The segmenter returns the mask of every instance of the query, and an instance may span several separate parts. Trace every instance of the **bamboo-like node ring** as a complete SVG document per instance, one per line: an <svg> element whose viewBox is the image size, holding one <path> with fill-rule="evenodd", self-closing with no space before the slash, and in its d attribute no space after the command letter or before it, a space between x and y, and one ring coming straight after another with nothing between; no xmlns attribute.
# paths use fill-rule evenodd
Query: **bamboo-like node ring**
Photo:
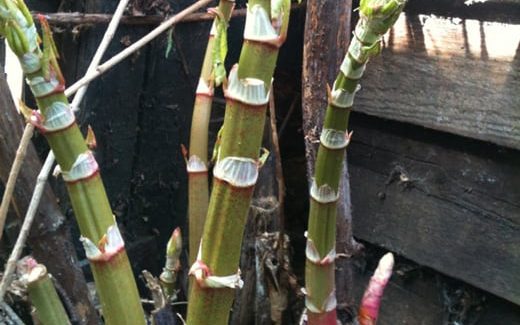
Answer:
<svg viewBox="0 0 520 325"><path fill-rule="evenodd" d="M88 151L77 156L76 160L69 171L65 171L61 170L62 175L64 180L69 183L79 181L90 177L94 175L99 171L99 167L91 151Z"/></svg>
<svg viewBox="0 0 520 325"><path fill-rule="evenodd" d="M335 290L332 290L328 297L327 298L324 302L322 306L319 307L313 304L311 300L309 299L309 295L310 294L305 291L304 291L306 295L305 304L306 307L310 312L319 314L332 311L332 310L336 309L337 305L337 302Z"/></svg>
<svg viewBox="0 0 520 325"><path fill-rule="evenodd" d="M352 108L355 96L355 94L362 88L358 83L355 90L351 93L344 89L340 88L336 88L336 80L333 86L333 90L330 92L329 103L334 106L341 108Z"/></svg>
<svg viewBox="0 0 520 325"><path fill-rule="evenodd" d="M333 264L336 258L336 251L334 246L324 257L321 257L314 243L311 239L307 239L306 250L305 252L307 260L312 263L316 265L320 265L323 266Z"/></svg>
<svg viewBox="0 0 520 325"><path fill-rule="evenodd" d="M55 92L58 87L60 86L60 82L57 77L55 73L51 73L48 80L41 76L37 76L30 79L28 78L27 82L33 93L35 98L39 98L47 96Z"/></svg>
<svg viewBox="0 0 520 325"><path fill-rule="evenodd" d="M344 74L346 78L353 80L357 80L361 78L366 68L366 63L360 64L354 60L348 55L346 55L340 67L340 71ZM354 65L360 65L356 68L354 68Z"/></svg>
<svg viewBox="0 0 520 325"><path fill-rule="evenodd" d="M247 105L254 106L259 106L266 105L269 101L269 89L266 89L266 86L263 80L252 78L248 78L238 79L238 64L235 64L232 68L229 74L227 89L225 91L225 97L232 100L241 102Z"/></svg>
<svg viewBox="0 0 520 325"><path fill-rule="evenodd" d="M100 241L98 245L92 242L89 238L81 236L80 239L84 247L87 259L91 261L108 261L117 254L124 249L125 244L116 222L112 226L108 227L106 234Z"/></svg>
<svg viewBox="0 0 520 325"><path fill-rule="evenodd" d="M206 172L209 170L208 169L205 163L196 155L191 155L187 163L187 172L190 173L199 173Z"/></svg>
<svg viewBox="0 0 520 325"><path fill-rule="evenodd" d="M236 274L225 276L216 276L212 274L209 268L202 260L202 239L201 241L196 260L191 267L188 274L194 276L197 282L201 287L206 288L229 288L234 289L243 287L243 281L240 275L241 273L239 268Z"/></svg>
<svg viewBox="0 0 520 325"><path fill-rule="evenodd" d="M232 186L240 188L247 188L255 185L258 177L258 165L257 161L251 158L237 157L231 157L226 157L218 161L213 169L214 177L220 180L228 182Z"/></svg>
<svg viewBox="0 0 520 325"><path fill-rule="evenodd" d="M40 111L33 111L29 118L29 122L39 129L43 133L51 133L60 131L68 128L75 123L75 116L72 110L68 104L62 102L56 101L51 104L46 110L45 118Z"/></svg>
<svg viewBox="0 0 520 325"><path fill-rule="evenodd" d="M246 20L244 30L244 38L245 40L269 43L277 42L279 36L272 24L271 20L266 10L265 10L261 5L257 4L247 9Z"/></svg>
<svg viewBox="0 0 520 325"><path fill-rule="evenodd" d="M325 147L332 150L336 150L345 149L349 145L351 137L352 132L348 133L341 130L331 129L326 128L322 130L320 137L320 143Z"/></svg>
<svg viewBox="0 0 520 325"><path fill-rule="evenodd" d="M324 204L336 202L339 198L339 193L327 184L324 184L318 187L318 186L315 180L313 180L310 191L310 196L316 201Z"/></svg>

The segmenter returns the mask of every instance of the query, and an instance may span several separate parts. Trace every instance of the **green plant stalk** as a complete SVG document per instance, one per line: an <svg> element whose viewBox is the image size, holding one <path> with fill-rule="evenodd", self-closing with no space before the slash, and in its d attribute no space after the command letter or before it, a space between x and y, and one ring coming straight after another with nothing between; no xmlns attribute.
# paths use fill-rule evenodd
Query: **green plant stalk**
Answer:
<svg viewBox="0 0 520 325"><path fill-rule="evenodd" d="M226 286L213 284L218 280L211 277L224 277L237 274L244 226L258 172L259 155L265 120L265 115L271 83L279 48L285 39L289 18L290 0L283 0L276 3L277 7L271 8L270 0L253 0L249 2L244 41L238 67L234 67L230 73L226 95L227 102L221 141L217 156L217 161L214 171L213 185L209 207L198 257L189 274L196 275L190 293L187 322L191 325L209 324L224 325L228 323L229 314L235 292L234 288L240 282L237 278ZM248 33L248 19L250 26L253 15L265 13L265 17L270 17L271 9L276 9L280 29L273 35L269 35L269 40L257 41ZM252 97L238 95L240 87L253 87L248 81L262 94L257 101Z"/></svg>
<svg viewBox="0 0 520 325"><path fill-rule="evenodd" d="M180 228L176 228L173 232L167 244L165 265L161 274L159 278L162 289L164 294L168 301L175 299L175 287L177 279L177 274L180 269L180 255L182 251L182 238Z"/></svg>
<svg viewBox="0 0 520 325"><path fill-rule="evenodd" d="M198 157L205 168L193 171L188 168L188 209L189 231L189 260L190 264L194 262L199 246L203 230L208 208L209 197L208 174L207 168L208 162L208 131L211 112L215 81L214 70L214 59L216 48L220 46L216 41L228 42L225 38L219 39L226 35L214 35L210 33L202 67L193 110L190 139L190 158L194 159ZM220 0L217 10L220 15L215 18L214 27L222 19L226 29L235 3L236 2L228 0Z"/></svg>
<svg viewBox="0 0 520 325"><path fill-rule="evenodd" d="M27 276L27 288L31 303L36 308L38 319L44 325L65 324L70 324L70 321L48 273L44 265L38 264L32 268L32 269Z"/></svg>
<svg viewBox="0 0 520 325"><path fill-rule="evenodd" d="M71 201L87 251L101 303L106 324L145 324L145 318L134 277L113 215L109 204L96 162L85 141L74 118L70 105L64 93L65 85L57 61L57 54L47 22L41 16L41 22L43 29L43 49L39 46L37 33L31 16L22 0L0 0L0 33L6 37L13 52L17 54L38 106L39 111L24 110L25 117L44 134L56 158L65 179ZM106 235L110 227L115 227L111 234Z"/></svg>
<svg viewBox="0 0 520 325"><path fill-rule="evenodd" d="M306 304L308 311L308 324L312 325L321 324L336 324L336 309L334 267L336 230L336 207L341 171L343 163L344 151L350 140L347 128L354 97L367 62L370 57L379 54L381 37L387 32L396 21L404 6L406 0L365 0L360 2L360 19L356 27L355 32L339 73L332 89L329 93L329 103L327 108L317 156L314 183L311 189L311 195L309 215L306 269Z"/></svg>

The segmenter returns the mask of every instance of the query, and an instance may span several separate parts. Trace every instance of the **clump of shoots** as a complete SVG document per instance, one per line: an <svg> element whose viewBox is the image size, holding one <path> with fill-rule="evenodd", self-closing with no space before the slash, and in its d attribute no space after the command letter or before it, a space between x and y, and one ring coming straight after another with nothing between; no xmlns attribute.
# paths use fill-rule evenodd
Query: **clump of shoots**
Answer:
<svg viewBox="0 0 520 325"><path fill-rule="evenodd" d="M392 270L394 265L394 258L392 253L388 253L381 258L373 276L371 278L362 299L359 310L358 317L359 325L375 325L377 321L379 311L381 303L381 299L385 288L392 274Z"/></svg>
<svg viewBox="0 0 520 325"><path fill-rule="evenodd" d="M160 276L160 281L163 292L167 299L168 300L175 300L176 296L175 291L175 283L176 285L178 271L180 270L180 256L182 249L182 237L180 228L176 228L173 232L167 244L166 255L166 260L165 265L162 272Z"/></svg>
<svg viewBox="0 0 520 325"><path fill-rule="evenodd" d="M17 266L21 282L26 285L29 297L32 304L36 309L37 317L41 324L46 325L62 324L65 325L70 324L70 321L55 288L50 275L48 274L45 266L37 263L37 261L31 257L26 257L19 261Z"/></svg>

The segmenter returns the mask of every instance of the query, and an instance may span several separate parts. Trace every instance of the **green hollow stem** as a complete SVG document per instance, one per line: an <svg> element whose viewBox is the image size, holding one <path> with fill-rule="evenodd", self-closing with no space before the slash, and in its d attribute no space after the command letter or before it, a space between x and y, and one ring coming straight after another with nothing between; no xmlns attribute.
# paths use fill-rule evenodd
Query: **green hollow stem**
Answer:
<svg viewBox="0 0 520 325"><path fill-rule="evenodd" d="M213 31L218 34L223 32L215 28L210 34L205 54L194 104L193 111L190 138L190 158L194 160L197 156L201 163L204 164L206 170L188 170L188 211L189 233L189 260L190 264L195 261L201 238L207 213L209 200L209 191L207 165L208 165L208 131L211 112L215 81L214 74L214 57L216 49L221 44L216 44L216 39L223 42L227 42L226 38L222 39L218 38L226 35L214 35ZM220 0L217 10L220 16L216 16L213 27L217 25L222 18L225 30L226 28L231 15L235 2L228 0Z"/></svg>
<svg viewBox="0 0 520 325"><path fill-rule="evenodd" d="M285 39L289 17L290 0L275 1L272 8L270 0L251 0L248 5L248 12L244 34L244 42L238 66L234 67L230 73L226 90L226 110L222 135L215 165L212 191L198 259L189 272L195 278L190 293L187 321L188 325L214 324L219 325L227 325L236 288L240 286L238 270L241 243L247 214L258 174L260 149L270 88L279 48ZM271 33L256 35L252 31L252 21L263 21L264 25L256 29L263 31L271 29ZM280 29L275 30L273 25Z"/></svg>
<svg viewBox="0 0 520 325"><path fill-rule="evenodd" d="M188 176L188 201L189 241L189 261L190 265L195 261L203 231L209 204L209 197L208 172L201 172L199 173L190 173Z"/></svg>
<svg viewBox="0 0 520 325"><path fill-rule="evenodd" d="M176 228L173 232L167 244L165 263L163 270L159 277L161 286L163 290L165 296L169 301L175 298L175 287L177 279L177 274L180 269L180 256L182 252L182 238L180 228Z"/></svg>
<svg viewBox="0 0 520 325"><path fill-rule="evenodd" d="M316 162L314 180L311 189L306 255L306 305L308 312L308 325L336 325L336 308L334 266L336 234L336 206L338 198L338 191L345 150L349 143L351 134L347 131L349 117L355 94L369 58L379 53L381 37L392 27L404 7L405 1L401 0L366 0L360 2L360 18L357 25L350 45L333 87L329 92L329 102L326 112Z"/></svg>
<svg viewBox="0 0 520 325"><path fill-rule="evenodd" d="M48 24L41 16L43 47L38 44L38 37L33 20L22 0L0 0L0 33L6 37L10 46L19 59L39 109L35 111L25 108L23 112L28 121L37 127L46 138L62 172L87 254L92 269L106 324L145 324L145 317L137 288L127 255L100 176L97 163L77 125L68 101L64 93L65 86L57 60L57 53Z"/></svg>
<svg viewBox="0 0 520 325"><path fill-rule="evenodd" d="M53 284L50 276L47 272L45 266L41 264L38 264L33 267L26 276L27 282L27 289L31 303L36 309L38 318L42 325L56 325L54 324L65 325L70 324L69 318Z"/></svg>

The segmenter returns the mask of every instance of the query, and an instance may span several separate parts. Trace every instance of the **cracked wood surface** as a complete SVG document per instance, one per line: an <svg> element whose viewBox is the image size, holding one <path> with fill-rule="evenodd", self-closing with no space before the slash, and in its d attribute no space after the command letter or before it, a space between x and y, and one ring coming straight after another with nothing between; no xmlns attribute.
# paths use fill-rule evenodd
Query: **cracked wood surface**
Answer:
<svg viewBox="0 0 520 325"><path fill-rule="evenodd" d="M474 19L440 18L433 16L409 13L401 16L396 25L385 39L382 55L372 60L367 68L366 77L362 82L362 90L358 94L353 110L384 118L405 122L485 141L520 150L520 95L520 24L491 22ZM456 13L461 15L472 9L463 7ZM520 13L520 4L517 9Z"/></svg>
<svg viewBox="0 0 520 325"><path fill-rule="evenodd" d="M457 278L518 304L520 303L520 235L520 193L517 188L520 183L520 153L516 151L402 124L389 122L357 114L351 119L355 136L349 150L349 169L351 173L352 199L354 210L354 236L379 245L450 276Z"/></svg>

